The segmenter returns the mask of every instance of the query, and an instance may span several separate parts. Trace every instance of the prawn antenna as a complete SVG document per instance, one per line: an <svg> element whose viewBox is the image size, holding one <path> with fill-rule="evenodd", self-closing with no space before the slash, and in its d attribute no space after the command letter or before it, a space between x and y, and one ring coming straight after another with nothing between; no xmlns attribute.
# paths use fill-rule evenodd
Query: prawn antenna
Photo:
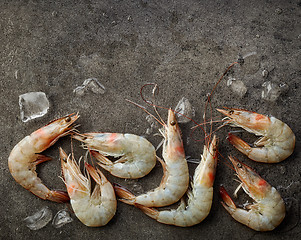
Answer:
<svg viewBox="0 0 301 240"><path fill-rule="evenodd" d="M156 108L159 108L168 110L171 108L163 107L165 106L156 105L154 102L155 96L158 95L159 91L159 88L157 84L155 83L147 83L142 86L140 90L140 95L143 101L149 105L153 106L156 113L159 117L161 120L161 122L164 122L158 112ZM143 93L143 89L147 86L151 86L149 85L153 85L154 87L152 91L153 97L153 101L148 100L144 97ZM195 121L191 118L187 116L186 115L172 109L171 110L176 114L180 115L188 119L194 123L198 127L199 127L205 132L202 126L202 124L200 124ZM145 112L145 107L143 107L138 104L136 104L137 106L142 108Z"/></svg>
<svg viewBox="0 0 301 240"><path fill-rule="evenodd" d="M231 68L236 64L240 64L240 63L239 59L238 61L234 62L233 63L229 65L220 78L214 86L210 93L207 96L206 102L205 104L203 117L204 121L204 127L205 139L207 139L208 140L204 142L208 144L210 142L210 138L213 132L212 131L212 117L213 113L212 109L211 98L215 90L224 77ZM208 106L209 103L210 107L210 115L211 119L210 124L210 131L209 136L206 132L206 124L205 126L206 120L206 114Z"/></svg>
<svg viewBox="0 0 301 240"><path fill-rule="evenodd" d="M164 122L160 120L148 111L145 107L138 104L128 99L124 99L127 101L132 104L133 104L138 107L142 109L144 111L149 115L151 116L158 122L163 126L166 124Z"/></svg>
<svg viewBox="0 0 301 240"><path fill-rule="evenodd" d="M222 162L218 156L218 161L220 161L225 165L234 171L235 171L234 167L232 165L229 161L227 157L226 159L218 150L218 154L223 160Z"/></svg>

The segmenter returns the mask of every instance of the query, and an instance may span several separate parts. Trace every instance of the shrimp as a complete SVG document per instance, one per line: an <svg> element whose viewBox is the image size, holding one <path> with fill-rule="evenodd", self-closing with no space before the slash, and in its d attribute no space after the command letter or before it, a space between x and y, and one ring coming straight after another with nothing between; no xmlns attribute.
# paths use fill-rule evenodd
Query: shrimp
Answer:
<svg viewBox="0 0 301 240"><path fill-rule="evenodd" d="M237 190L242 187L245 192L253 199L254 199L255 203L247 205L246 209L238 208L223 187L221 187L220 192L221 196L223 200L222 204L234 219L243 224L257 231L270 231L277 227L281 223L285 216L285 204L278 191L263 179L253 170L249 167L230 156L229 157L234 167L238 177L241 183Z"/></svg>
<svg viewBox="0 0 301 240"><path fill-rule="evenodd" d="M222 109L216 109L220 112L226 115L230 120L231 125L232 125L244 128L247 131L253 133L258 136L262 136L261 138L254 142L254 147L249 146L248 144L238 137L230 133L229 132L228 140L241 152L246 155L251 159L258 162L269 163L274 163L281 162L292 154L295 146L295 136L294 134L287 124L279 120L274 117L270 117L253 112L245 110L227 108L226 110Z"/></svg>
<svg viewBox="0 0 301 240"><path fill-rule="evenodd" d="M73 210L78 219L86 226L93 227L104 226L112 219L115 214L117 206L117 202L113 187L100 170L96 169L87 163L85 163L85 168L95 181L96 184L91 195L91 184L90 177L85 177L81 172L79 166L74 159L70 159L64 151L64 150L60 148L60 154L63 177L70 198L70 202Z"/></svg>
<svg viewBox="0 0 301 240"><path fill-rule="evenodd" d="M131 205L138 204L150 207L163 207L177 202L184 194L188 188L189 180L189 174L187 162L185 156L181 134L174 112L169 108L168 117L168 123L164 125L164 129L162 132L164 139L162 155L164 160L159 159L162 165L164 174L160 185L156 188L142 195L136 196L122 186L116 185L114 186L117 196L119 196L121 201Z"/></svg>
<svg viewBox="0 0 301 240"><path fill-rule="evenodd" d="M156 152L154 147L148 140L143 137L132 134L110 133L87 133L83 134L77 134L72 137L84 143L84 147L91 149L91 154L99 161L98 164L113 175L122 178L140 178L148 174L154 167L156 163ZM121 158L112 163L106 156L121 157Z"/></svg>
<svg viewBox="0 0 301 240"><path fill-rule="evenodd" d="M57 202L65 202L70 201L67 192L52 190L48 189L37 175L36 170L36 166L41 163L52 159L43 155L39 154L54 144L60 137L68 135L73 130L71 126L79 117L78 113L69 115L53 121L22 139L12 150L8 159L8 164L10 172L15 180L23 187L42 199Z"/></svg>
<svg viewBox="0 0 301 240"><path fill-rule="evenodd" d="M192 192L188 190L188 202L187 207L183 200L178 208L174 210L168 210L160 211L153 208L149 208L139 204L135 205L142 210L147 215L161 223L173 225L183 227L187 227L195 225L203 221L208 215L210 211L212 203L213 195L213 185L215 177L215 173L217 164L217 141L215 136L214 136L211 143L209 149L205 144L201 161L197 167L195 171L192 186Z"/></svg>

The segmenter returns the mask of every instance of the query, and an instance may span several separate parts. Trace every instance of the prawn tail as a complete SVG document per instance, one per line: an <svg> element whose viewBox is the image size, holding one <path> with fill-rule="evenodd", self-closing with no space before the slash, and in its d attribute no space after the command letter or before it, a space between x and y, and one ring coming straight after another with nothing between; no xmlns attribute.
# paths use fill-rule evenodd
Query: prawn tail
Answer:
<svg viewBox="0 0 301 240"><path fill-rule="evenodd" d="M46 197L46 199L54 202L63 203L69 202L70 199L68 193L64 191L56 190L53 190L49 192L51 193Z"/></svg>
<svg viewBox="0 0 301 240"><path fill-rule="evenodd" d="M98 164L102 167L105 165L111 165L113 164L112 161L111 161L106 157L97 151L91 150L90 151L91 155L97 159L98 162L99 160Z"/></svg>
<svg viewBox="0 0 301 240"><path fill-rule="evenodd" d="M221 202L224 207L227 211L231 213L232 212L237 208L235 204L223 186L220 186L220 191L219 191L221 196L223 200L223 202Z"/></svg>
<svg viewBox="0 0 301 240"><path fill-rule="evenodd" d="M98 169L95 169L94 167L87 163L85 163L85 166L87 170L92 177L95 181L97 183L100 185L103 185L106 181L107 183L107 180L103 173Z"/></svg>
<svg viewBox="0 0 301 240"><path fill-rule="evenodd" d="M122 186L118 184L114 183L113 185L116 195L121 199L117 199L120 201L130 205L134 205L135 203L135 198L136 198L134 194L129 191L129 190Z"/></svg>
<svg viewBox="0 0 301 240"><path fill-rule="evenodd" d="M36 165L37 165L46 161L48 161L52 160L52 158L44 155L38 154L37 153L37 158L34 163Z"/></svg>
<svg viewBox="0 0 301 240"><path fill-rule="evenodd" d="M153 208L147 207L143 205L135 203L134 205L142 211L148 216L152 218L157 220L157 219L159 215L159 211L157 209Z"/></svg>
<svg viewBox="0 0 301 240"><path fill-rule="evenodd" d="M248 156L249 152L250 152L251 148L247 143L235 135L234 135L230 133L229 133L227 138L230 143L238 150L244 154Z"/></svg>

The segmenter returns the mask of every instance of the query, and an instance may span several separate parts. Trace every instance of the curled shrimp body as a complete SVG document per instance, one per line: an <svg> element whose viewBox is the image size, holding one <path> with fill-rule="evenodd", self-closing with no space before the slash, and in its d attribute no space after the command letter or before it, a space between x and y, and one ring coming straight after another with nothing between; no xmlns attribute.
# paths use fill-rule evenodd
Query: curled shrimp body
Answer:
<svg viewBox="0 0 301 240"><path fill-rule="evenodd" d="M184 194L188 188L189 178L188 166L186 161L181 134L174 112L169 109L168 116L168 121L167 125L164 125L164 129L162 133L164 137L163 150L162 154L164 161L159 159L162 165L164 174L160 186L144 194L136 196L124 188L118 185L114 186L117 195L121 198L120 200L130 205L139 204L149 207L160 207L172 204L178 201Z"/></svg>
<svg viewBox="0 0 301 240"><path fill-rule="evenodd" d="M242 187L245 192L255 201L255 203L247 205L246 209L238 208L232 200L226 191L222 186L220 192L223 200L222 204L234 219L243 224L257 231L270 231L277 227L281 223L285 216L285 205L283 200L277 190L268 183L263 179L253 170L249 167L235 159L231 157L229 157L234 167L238 177L241 182L239 188Z"/></svg>
<svg viewBox="0 0 301 240"><path fill-rule="evenodd" d="M166 210L160 211L156 209L146 207L142 205L137 204L136 206L142 210L147 215L161 223L173 225L183 227L187 227L195 225L203 221L208 215L210 211L212 203L213 195L213 185L215 177L215 173L217 164L217 144L216 137L214 136L210 145L210 147L204 146L204 149L201 161L195 170L192 186L192 191L187 191L188 198L188 202L186 206L185 201L181 201L180 205L177 209L171 210Z"/></svg>
<svg viewBox="0 0 301 240"><path fill-rule="evenodd" d="M40 198L58 202L65 202L69 201L68 193L61 191L55 191L48 189L37 175L36 170L37 165L45 161L51 160L51 158L39 154L55 143L59 138L68 134L72 130L71 125L78 119L79 115L77 114L72 114L53 121L22 139L12 150L8 159L8 163L9 169L14 179L22 186Z"/></svg>
<svg viewBox="0 0 301 240"><path fill-rule="evenodd" d="M229 118L230 124L244 129L249 132L253 133L258 136L262 136L261 138L254 142L254 147L249 146L248 144L238 137L230 133L229 132L228 140L241 152L246 155L251 159L258 162L270 163L274 163L281 162L292 154L295 146L295 136L294 134L287 124L279 120L274 117L270 117L250 111L237 109L216 109L220 112L224 114Z"/></svg>
<svg viewBox="0 0 301 240"><path fill-rule="evenodd" d="M132 134L110 133L86 133L84 134L73 135L74 138L84 143L85 147L91 149L91 154L98 160L98 164L113 175L122 178L140 178L148 174L154 167L156 163L156 154L154 146L149 141L143 137ZM121 158L113 162L104 156L122 157Z"/></svg>
<svg viewBox="0 0 301 240"><path fill-rule="evenodd" d="M90 176L95 180L96 184L91 195L91 184L90 177L85 177L81 172L79 166L74 159L71 159L60 147L60 154L63 177L65 182L70 199L70 202L73 210L78 219L86 226L93 227L104 226L112 219L116 212L117 204L113 186L111 184L102 173L102 172L96 169L87 163L85 163L85 168Z"/></svg>

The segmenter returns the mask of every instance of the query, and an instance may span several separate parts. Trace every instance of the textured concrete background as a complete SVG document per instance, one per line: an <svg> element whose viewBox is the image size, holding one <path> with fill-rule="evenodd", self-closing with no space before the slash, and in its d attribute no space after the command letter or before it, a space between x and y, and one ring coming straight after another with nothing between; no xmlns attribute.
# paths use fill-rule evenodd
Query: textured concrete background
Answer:
<svg viewBox="0 0 301 240"><path fill-rule="evenodd" d="M0 58L1 68L0 123L1 127L0 164L1 173L0 184L1 198L0 239L80 239L84 238L119 239L209 239L301 239L300 222L300 136L300 88L301 4L300 0L284 1L261 1L257 0L239 1L161 1L115 1L66 1L62 3L52 1L0 1ZM116 215L107 226L100 228L87 228L72 215L75 221L56 230L51 224L40 230L31 232L21 220L45 206L49 206L53 213L68 206L41 200L25 190L13 180L8 170L7 159L12 148L24 137L53 119L74 112L80 112L80 132L101 131L129 133L144 135L149 123L145 120L146 114L134 106L126 102L126 98L143 104L139 92L142 85L149 82L156 82L160 88L158 104L174 108L183 95L190 100L196 110L195 120L200 122L206 97L228 65L237 60L239 54L245 55L252 52L257 53L247 59L242 67L237 66L233 69L246 84L248 91L244 98L240 99L226 86L226 78L221 82L212 98L213 108L225 106L249 109L263 114L272 115L286 122L296 134L297 142L294 154L282 163L271 165L252 162L234 149L225 139L230 127L225 127L217 132L220 142L219 150L224 157L231 153L255 169L264 178L281 192L287 207L287 216L284 221L275 231L268 233L258 233L233 220L221 206L217 188L221 183L232 193L238 184L234 180L233 172L221 157L217 171L213 204L210 214L201 224L190 228L181 228L159 224L134 208L119 202ZM44 91L51 104L48 114L41 118L24 123L20 119L18 95L33 91ZM39 176L48 187L65 189L59 177L58 147L62 145L65 150L70 152L70 138L66 137L45 152L56 160L42 164L38 169ZM137 181L126 181L108 176L111 181L120 183L137 192L142 192L155 187L159 184L162 174L161 167L158 163L154 170L146 177ZM272 104L261 99L262 83L268 80L277 83L286 82L289 86L289 91ZM74 88L90 77L96 77L107 88L104 95L88 94L78 98L73 92ZM198 159L204 142L195 142L189 139L193 123L182 126L186 154ZM75 153L77 157L85 153L74 141ZM147 136L154 145L160 142L159 137ZM243 134L245 140L251 142L256 138L252 135ZM264 79L261 74L263 69L269 70L268 78ZM243 193L236 202L242 203L247 199ZM196 166L190 163L191 175ZM166 111L162 109L161 114L166 120ZM194 137L203 138L200 131ZM220 119L220 114L213 112Z"/></svg>

